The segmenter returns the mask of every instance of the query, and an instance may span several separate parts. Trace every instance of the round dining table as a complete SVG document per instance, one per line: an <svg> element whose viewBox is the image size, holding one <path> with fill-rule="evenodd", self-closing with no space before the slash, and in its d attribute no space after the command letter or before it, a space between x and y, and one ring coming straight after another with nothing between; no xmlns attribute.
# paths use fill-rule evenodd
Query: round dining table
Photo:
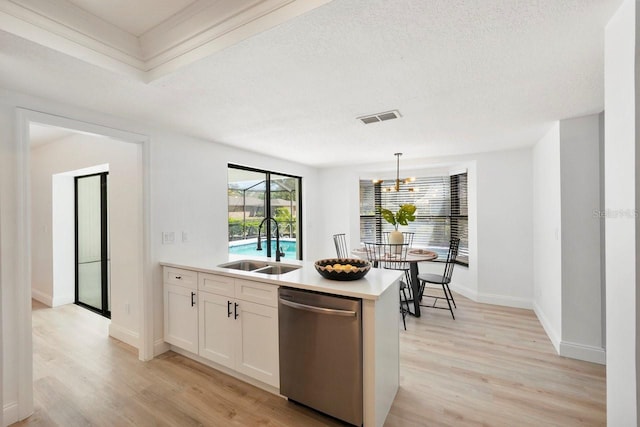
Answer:
<svg viewBox="0 0 640 427"><path fill-rule="evenodd" d="M417 297L419 291L418 270L418 262L432 261L438 258L437 253L426 249L416 248L410 248L407 250L406 261L409 265L410 273L410 284L413 298L409 301L413 302L414 311L409 313L416 317L421 317L420 301ZM368 259L365 248L359 248L352 250L352 254L360 258ZM374 262L376 260L368 260Z"/></svg>

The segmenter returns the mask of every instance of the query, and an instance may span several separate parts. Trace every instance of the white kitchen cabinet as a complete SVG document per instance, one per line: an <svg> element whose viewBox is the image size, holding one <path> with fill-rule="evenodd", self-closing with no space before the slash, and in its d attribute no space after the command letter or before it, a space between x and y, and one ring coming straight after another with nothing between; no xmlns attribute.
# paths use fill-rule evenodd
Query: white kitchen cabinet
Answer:
<svg viewBox="0 0 640 427"><path fill-rule="evenodd" d="M199 355L241 373L275 387L279 387L279 368L277 286L205 273L201 273L198 278L200 295L199 302ZM212 292L204 292L205 288Z"/></svg>
<svg viewBox="0 0 640 427"><path fill-rule="evenodd" d="M238 322L234 321L233 316L233 303L230 297L201 291L199 295L199 355L207 359L232 369L235 369L235 350L236 332L234 328Z"/></svg>
<svg viewBox="0 0 640 427"><path fill-rule="evenodd" d="M364 280L343 283L327 281L317 274L312 262L302 262L298 273L287 275L286 286L342 296L362 298L362 320L363 345L362 352L363 374L363 425L368 427L383 426L397 392L400 378L399 359L399 333L397 319L398 289L400 276L396 270L372 269ZM259 378L254 372L262 370L272 379L279 379L279 336L277 332L277 319L273 318L272 329L267 328L268 323L259 313L251 314L251 304L247 305L242 302L249 302L277 310L278 285L253 282L246 272L230 270L224 274L211 274L211 269L188 264L163 263L163 267L179 267L197 272L197 293L209 292L221 296L216 292L223 292L227 302L238 303L239 317L244 321L241 326L242 342L234 341L234 368L230 368L195 355L191 356L244 380L249 380L249 375ZM260 385L268 383L278 386L262 387L274 393L280 393L279 381L262 380ZM239 374L237 366L249 367L253 374ZM273 369L261 366L262 359L275 362ZM269 330L273 332L273 337L269 338ZM245 346L238 351L236 346Z"/></svg>
<svg viewBox="0 0 640 427"><path fill-rule="evenodd" d="M197 273L192 271L164 267L163 271L164 279L164 340L168 343L194 353L198 353L198 318L197 295Z"/></svg>
<svg viewBox="0 0 640 427"><path fill-rule="evenodd" d="M235 369L239 372L279 388L279 351L278 328L278 308L239 300L239 316L237 324L238 331L236 345L236 362Z"/></svg>

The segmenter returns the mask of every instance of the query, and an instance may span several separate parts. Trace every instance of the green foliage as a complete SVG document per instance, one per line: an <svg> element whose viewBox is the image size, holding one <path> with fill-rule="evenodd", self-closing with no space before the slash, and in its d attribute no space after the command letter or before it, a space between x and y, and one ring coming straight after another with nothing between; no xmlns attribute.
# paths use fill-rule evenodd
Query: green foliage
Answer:
<svg viewBox="0 0 640 427"><path fill-rule="evenodd" d="M292 221L292 216L289 209L285 207L278 207L280 208L276 208L276 213L275 218L278 223L281 223L288 222Z"/></svg>
<svg viewBox="0 0 640 427"><path fill-rule="evenodd" d="M285 207L280 207L276 208L276 212L275 219L279 223L281 235L287 235L290 237L296 236L296 222L289 209Z"/></svg>
<svg viewBox="0 0 640 427"><path fill-rule="evenodd" d="M252 217L247 219L228 217L228 224L230 240L236 240L242 238L256 237L258 233L258 228L263 218L254 218ZM275 218L279 225L281 236L295 237L296 233L297 233L296 220L292 215L288 207L280 207L276 209ZM267 231L263 228L263 233Z"/></svg>
<svg viewBox="0 0 640 427"><path fill-rule="evenodd" d="M386 209L379 209L383 219L389 223L397 230L399 225L407 226L409 221L410 222L414 221L415 219L416 206L412 204L403 204L398 210L395 214L390 210Z"/></svg>
<svg viewBox="0 0 640 427"><path fill-rule="evenodd" d="M261 218L255 219L247 219L244 223L242 219L232 218L228 218L229 236L238 238L239 237L246 237L258 235L257 234L258 227L262 219Z"/></svg>

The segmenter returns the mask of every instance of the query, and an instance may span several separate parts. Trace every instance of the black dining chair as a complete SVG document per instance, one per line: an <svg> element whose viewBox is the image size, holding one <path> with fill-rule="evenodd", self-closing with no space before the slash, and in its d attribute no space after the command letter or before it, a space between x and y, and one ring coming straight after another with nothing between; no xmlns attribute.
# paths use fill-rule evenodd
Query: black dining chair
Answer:
<svg viewBox="0 0 640 427"><path fill-rule="evenodd" d="M409 245L404 244L372 243L364 242L367 258L374 267L402 271L405 273L405 280L400 280L400 312L402 315L404 329L406 330L406 315L410 313L409 301L411 297L411 289L408 283L409 274L406 268L407 264L406 259Z"/></svg>
<svg viewBox="0 0 640 427"><path fill-rule="evenodd" d="M457 309L453 296L449 287L451 281L453 269L457 257L460 239L456 238L451 238L450 244L444 271L442 275L434 274L419 274L417 277L420 285L418 298L422 301L423 297L434 298L433 305L426 305L420 304L421 307L424 307L449 310L455 321L455 317L452 306ZM442 289L443 295L424 295L425 289L436 289L438 284ZM449 307L440 307L436 305L439 299L445 299ZM437 286L428 286L430 285L435 285Z"/></svg>
<svg viewBox="0 0 640 427"><path fill-rule="evenodd" d="M402 232L403 236L403 243L407 245L408 248L412 248L415 232ZM402 268L397 268L405 271L406 284L408 284L411 290L411 283L410 264L405 262ZM382 240L384 244L389 244L389 232L382 232Z"/></svg>
<svg viewBox="0 0 640 427"><path fill-rule="evenodd" d="M333 236L334 244L336 249L337 257L340 258L349 258L349 252L345 233L340 234L334 234Z"/></svg>

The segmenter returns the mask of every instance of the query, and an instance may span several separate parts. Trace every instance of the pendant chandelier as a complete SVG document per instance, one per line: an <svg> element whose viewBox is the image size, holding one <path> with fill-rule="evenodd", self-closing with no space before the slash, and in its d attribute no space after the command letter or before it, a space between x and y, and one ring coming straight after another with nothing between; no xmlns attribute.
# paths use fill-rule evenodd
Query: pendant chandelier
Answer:
<svg viewBox="0 0 640 427"><path fill-rule="evenodd" d="M400 179L399 174L399 163L400 157L404 153L394 153L394 156L396 156L396 177L394 185L382 188L382 191L387 192L398 192L404 190L411 192L415 192L419 189L412 187L401 188L401 185L405 185L411 182L415 182L415 177L405 178ZM373 182L376 184L382 183L384 180L374 180Z"/></svg>

